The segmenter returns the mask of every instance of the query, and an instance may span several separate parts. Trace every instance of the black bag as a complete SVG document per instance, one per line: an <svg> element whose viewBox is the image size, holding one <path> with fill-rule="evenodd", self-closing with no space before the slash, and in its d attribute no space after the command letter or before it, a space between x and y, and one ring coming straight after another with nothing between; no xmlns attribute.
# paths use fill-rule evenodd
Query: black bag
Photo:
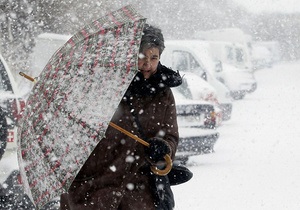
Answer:
<svg viewBox="0 0 300 210"><path fill-rule="evenodd" d="M175 202L172 190L171 191L171 186L169 181L168 176L162 176L154 174L151 171L150 175L150 179L151 185L150 183L152 194L154 197L154 202L156 210L171 210L174 208L175 204Z"/></svg>
<svg viewBox="0 0 300 210"><path fill-rule="evenodd" d="M178 185L184 183L188 181L193 177L193 173L186 167L183 165L176 163L174 163L171 170L168 174L169 181L171 186L174 185Z"/></svg>
<svg viewBox="0 0 300 210"><path fill-rule="evenodd" d="M173 193L171 189L171 185L176 185L184 183L190 180L193 176L193 174L189 169L182 165L178 164L174 164L170 172L165 176L156 175L151 172L150 173L150 178L152 193L155 199L155 206L157 210L171 210L174 208L175 204Z"/></svg>

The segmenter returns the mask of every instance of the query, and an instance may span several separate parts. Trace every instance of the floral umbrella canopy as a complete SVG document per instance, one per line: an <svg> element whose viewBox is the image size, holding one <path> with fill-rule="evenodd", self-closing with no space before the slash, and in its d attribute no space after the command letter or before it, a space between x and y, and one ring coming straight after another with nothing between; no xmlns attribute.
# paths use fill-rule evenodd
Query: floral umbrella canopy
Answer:
<svg viewBox="0 0 300 210"><path fill-rule="evenodd" d="M18 158L25 191L37 207L41 207L54 198L67 191L73 180L95 147L103 137L107 127L123 95L127 89L137 70L137 61L140 41L144 24L146 19L140 15L129 5L116 11L112 12L88 25L69 39L52 57L43 70L28 99L19 130Z"/></svg>

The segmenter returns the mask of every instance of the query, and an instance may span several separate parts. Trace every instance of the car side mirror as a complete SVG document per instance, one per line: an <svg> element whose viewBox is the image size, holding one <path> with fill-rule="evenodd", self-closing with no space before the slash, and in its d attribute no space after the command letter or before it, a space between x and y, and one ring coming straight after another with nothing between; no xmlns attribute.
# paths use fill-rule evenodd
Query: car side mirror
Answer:
<svg viewBox="0 0 300 210"><path fill-rule="evenodd" d="M205 80L206 82L207 80L207 75L205 71L201 74L201 78Z"/></svg>
<svg viewBox="0 0 300 210"><path fill-rule="evenodd" d="M222 66L222 62L220 60L216 60L218 61L215 61L215 72L222 72L223 68Z"/></svg>

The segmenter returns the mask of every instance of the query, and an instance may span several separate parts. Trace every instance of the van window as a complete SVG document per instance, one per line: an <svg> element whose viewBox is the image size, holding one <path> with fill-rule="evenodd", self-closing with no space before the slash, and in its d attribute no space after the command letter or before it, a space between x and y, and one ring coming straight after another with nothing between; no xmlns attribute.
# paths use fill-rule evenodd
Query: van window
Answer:
<svg viewBox="0 0 300 210"><path fill-rule="evenodd" d="M237 62L241 63L244 62L244 53L243 49L240 48L236 48L236 58Z"/></svg>
<svg viewBox="0 0 300 210"><path fill-rule="evenodd" d="M227 58L229 61L233 61L234 59L234 55L233 48L228 46L226 46L226 50Z"/></svg>

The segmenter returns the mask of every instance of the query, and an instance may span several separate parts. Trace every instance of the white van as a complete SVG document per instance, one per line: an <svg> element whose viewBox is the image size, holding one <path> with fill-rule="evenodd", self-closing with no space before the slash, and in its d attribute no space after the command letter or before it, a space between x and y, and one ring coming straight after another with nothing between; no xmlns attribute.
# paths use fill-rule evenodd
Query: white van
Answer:
<svg viewBox="0 0 300 210"><path fill-rule="evenodd" d="M214 58L231 65L237 68L242 70L246 70L250 72L252 72L252 60L250 51L248 47L244 44L231 42L219 41L209 41L209 42L211 46L211 54Z"/></svg>
<svg viewBox="0 0 300 210"><path fill-rule="evenodd" d="M221 85L212 79L215 78L224 84L230 92L230 95L235 99L242 99L246 94L254 91L257 85L254 76L253 72L248 71L240 69L230 64L224 63L217 58L212 55L212 49L211 42L196 40L167 40L166 43L166 48L162 56L162 60L172 67L175 70L190 71L196 73L201 76L206 73L208 83L210 83L221 92L219 89L225 89L220 87L216 87ZM223 92L219 96L223 96L228 94ZM228 98L228 95L224 98Z"/></svg>
<svg viewBox="0 0 300 210"><path fill-rule="evenodd" d="M224 63L229 63L234 66L238 68L245 69L252 71L251 53L251 49L252 37L244 32L244 31L238 28L222 28L220 29L215 29L204 31L197 31L194 35L194 39L199 40L204 40L210 42L212 45L211 51L213 56L220 60Z"/></svg>
<svg viewBox="0 0 300 210"><path fill-rule="evenodd" d="M205 98L207 100L209 100L222 110L222 120L229 120L231 116L232 108L232 99L230 95L230 90L223 84L214 77L211 72L215 70L216 64L211 58L208 53L206 48L204 48L205 45L210 46L206 43L202 42L197 42L181 40L168 40L164 42L166 47L161 56L161 60L162 64L172 68L174 70L179 70L183 75L186 74L183 78L187 77L185 78L192 84L196 83L190 80L197 81L198 87L198 91L205 89L209 89L206 87L210 86L209 90L211 91ZM186 72L194 73L197 76L191 76ZM202 78L202 83L197 77ZM207 85L203 86L205 82ZM194 85L193 88L197 88ZM193 99L199 99L198 97Z"/></svg>
<svg viewBox="0 0 300 210"><path fill-rule="evenodd" d="M232 95L233 99L241 99L248 93L254 92L257 88L257 84L256 80L254 76L252 64L252 57L250 56L248 48L244 45L239 43L235 43L220 41L209 41L210 45L211 54L213 58L222 62L223 71L215 72L217 78L221 81L231 90L233 90Z"/></svg>

